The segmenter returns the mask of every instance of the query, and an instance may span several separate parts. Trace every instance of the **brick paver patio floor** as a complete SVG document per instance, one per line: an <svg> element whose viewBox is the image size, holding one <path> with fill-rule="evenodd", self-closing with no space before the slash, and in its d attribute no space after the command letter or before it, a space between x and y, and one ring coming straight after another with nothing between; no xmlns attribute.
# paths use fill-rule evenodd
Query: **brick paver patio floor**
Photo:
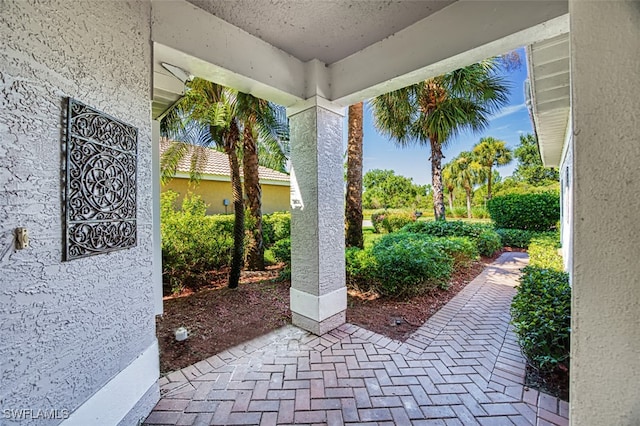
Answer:
<svg viewBox="0 0 640 426"><path fill-rule="evenodd" d="M509 323L509 309L520 269L527 263L527 255L520 253L505 253L431 318L404 343L396 341L353 325L346 324L320 338L293 326L289 326L221 353L163 377L160 381L162 398L146 420L147 425L326 424L407 425L567 425L568 404L549 395L523 387L525 362Z"/></svg>

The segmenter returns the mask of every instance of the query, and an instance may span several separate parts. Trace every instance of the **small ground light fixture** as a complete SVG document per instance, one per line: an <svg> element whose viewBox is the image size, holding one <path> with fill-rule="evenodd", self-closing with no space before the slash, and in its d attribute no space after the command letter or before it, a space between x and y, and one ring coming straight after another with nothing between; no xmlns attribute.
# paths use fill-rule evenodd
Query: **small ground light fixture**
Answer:
<svg viewBox="0 0 640 426"><path fill-rule="evenodd" d="M188 330L184 327L180 327L174 331L176 341L183 341L187 339L188 337Z"/></svg>

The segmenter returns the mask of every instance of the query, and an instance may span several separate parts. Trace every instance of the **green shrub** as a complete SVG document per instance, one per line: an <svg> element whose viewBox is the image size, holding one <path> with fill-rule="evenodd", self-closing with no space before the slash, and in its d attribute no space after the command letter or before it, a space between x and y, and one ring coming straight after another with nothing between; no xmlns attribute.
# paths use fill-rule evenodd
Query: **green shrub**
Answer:
<svg viewBox="0 0 640 426"><path fill-rule="evenodd" d="M395 233L382 237L373 247L371 251L376 263L377 290L381 295L399 297L420 294L438 286L446 287L453 270L453 259L442 250L434 246L429 239L417 234Z"/></svg>
<svg viewBox="0 0 640 426"><path fill-rule="evenodd" d="M363 250L356 247L351 247L346 249L345 253L346 275L346 281L349 288L364 292L376 289L376 279L377 263L370 250L368 249Z"/></svg>
<svg viewBox="0 0 640 426"><path fill-rule="evenodd" d="M290 238L285 238L277 241L272 245L271 250L276 261L283 262L288 266L292 265L291 264L291 242Z"/></svg>
<svg viewBox="0 0 640 426"><path fill-rule="evenodd" d="M486 219L490 218L489 212L485 208L481 207L473 207L472 210L472 214L473 218L482 219Z"/></svg>
<svg viewBox="0 0 640 426"><path fill-rule="evenodd" d="M476 242L479 253L486 256L491 256L501 248L500 237L496 234L491 225L485 224L470 223L459 221L420 221L404 226L401 231L411 233L419 233L439 237L470 237ZM499 247L496 250L496 240Z"/></svg>
<svg viewBox="0 0 640 426"><path fill-rule="evenodd" d="M451 216L455 218L465 218L468 216L467 213L467 209L464 207L454 207L451 213Z"/></svg>
<svg viewBox="0 0 640 426"><path fill-rule="evenodd" d="M551 371L560 365L569 368L571 290L569 285L568 274L554 270L541 268L533 266L527 266L523 271L517 291L511 306L512 321L523 352L533 367L543 371Z"/></svg>
<svg viewBox="0 0 640 426"><path fill-rule="evenodd" d="M226 231L227 223L215 217L205 215L206 206L199 196L188 194L184 199L180 210L174 210L174 204L178 194L172 191L167 191L161 195L161 207L162 215L161 228L163 272L163 285L165 294L178 291L183 288L198 289L203 273L228 265L230 261L233 244L232 234Z"/></svg>
<svg viewBox="0 0 640 426"><path fill-rule="evenodd" d="M383 229L384 229L382 223L387 213L384 211L376 211L371 214L371 219L372 225L374 229L374 233L382 233Z"/></svg>
<svg viewBox="0 0 640 426"><path fill-rule="evenodd" d="M410 223L415 222L417 218L414 212L399 210L386 210L382 211L376 211L371 214L371 219L375 234L376 233L381 233L385 232L390 233L397 231L407 224Z"/></svg>
<svg viewBox="0 0 640 426"><path fill-rule="evenodd" d="M508 247L519 248L528 248L530 241L534 237L540 234L534 231L518 229L512 229L500 228L495 230L501 238L503 245Z"/></svg>
<svg viewBox="0 0 640 426"><path fill-rule="evenodd" d="M275 213L264 215L262 224L263 230L263 238L265 246L269 247L278 241L286 238L290 238L290 232L291 214L288 212L275 212Z"/></svg>
<svg viewBox="0 0 640 426"><path fill-rule="evenodd" d="M560 213L559 194L551 192L528 194L511 194L492 198L488 202L487 207L494 222L497 228L522 229L536 231L548 231L554 229L560 217Z"/></svg>
<svg viewBox="0 0 640 426"><path fill-rule="evenodd" d="M478 259L479 255L477 245L474 240L468 237L426 237L433 246L443 251L453 258L455 267L461 266L464 267L468 266L473 261Z"/></svg>
<svg viewBox="0 0 640 426"><path fill-rule="evenodd" d="M558 271L563 271L564 267L563 258L559 253L560 243L560 238L559 233L553 233L555 234L537 236L532 239L528 248L528 252L530 259L530 265L542 268L552 269Z"/></svg>
<svg viewBox="0 0 640 426"><path fill-rule="evenodd" d="M503 246L499 235L493 230L488 229L484 231L480 234L476 240L478 250L482 255L487 256L493 256L497 252L501 250Z"/></svg>
<svg viewBox="0 0 640 426"><path fill-rule="evenodd" d="M416 221L416 215L412 212L393 212L385 215L382 221L382 225L386 232L391 233L399 230L407 224L412 223Z"/></svg>

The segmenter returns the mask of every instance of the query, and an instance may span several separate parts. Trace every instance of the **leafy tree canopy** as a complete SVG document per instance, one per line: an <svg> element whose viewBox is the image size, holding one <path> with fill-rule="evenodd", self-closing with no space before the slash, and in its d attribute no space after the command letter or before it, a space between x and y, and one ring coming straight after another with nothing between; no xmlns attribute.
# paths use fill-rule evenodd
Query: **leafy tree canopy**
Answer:
<svg viewBox="0 0 640 426"><path fill-rule="evenodd" d="M412 179L402 176L396 175L393 170L385 170L375 169L369 171L364 175L363 180L364 191L363 196L363 206L366 208L391 208L414 207L418 202L418 198L427 196L428 190L426 185L417 185L413 183Z"/></svg>
<svg viewBox="0 0 640 426"><path fill-rule="evenodd" d="M519 164L515 170L513 175L516 180L535 186L546 186L559 181L559 173L557 169L548 168L543 165L538 148L537 141L534 135L528 134L520 136L520 143L514 152Z"/></svg>

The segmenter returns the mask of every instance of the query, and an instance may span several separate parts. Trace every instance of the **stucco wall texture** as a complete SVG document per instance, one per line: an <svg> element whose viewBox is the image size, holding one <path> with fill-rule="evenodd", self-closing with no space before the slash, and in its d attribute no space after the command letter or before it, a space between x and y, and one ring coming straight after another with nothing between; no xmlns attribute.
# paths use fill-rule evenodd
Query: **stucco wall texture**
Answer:
<svg viewBox="0 0 640 426"><path fill-rule="evenodd" d="M0 171L0 322L0 409L64 410L73 411L136 358L155 341L152 290L150 77L151 73L150 6L149 1L94 1L90 2L50 1L46 2L2 1L0 7ZM138 128L138 243L136 248L62 263L62 174L63 115L65 99L70 96ZM15 227L28 227L31 247L17 252L14 247ZM39 419L19 424L56 424L61 421ZM1 424L14 424L2 417Z"/></svg>
<svg viewBox="0 0 640 426"><path fill-rule="evenodd" d="M231 214L234 212L231 185L229 181L224 181L202 180L196 185L189 183L189 179L183 178L173 178L161 187L162 192L169 190L176 191L179 195L176 201L176 207L180 206L185 195L190 192L201 196L202 200L208 205L207 210L207 214L222 214L226 213ZM265 214L290 210L290 186L265 184L261 184L262 192L262 212ZM230 200L226 210L223 201L225 199Z"/></svg>
<svg viewBox="0 0 640 426"><path fill-rule="evenodd" d="M574 184L572 293L571 425L640 425L640 284L640 222L637 214L640 204L638 193L640 178L640 87L637 83L640 67L640 2L603 2L570 0L572 54L571 58L574 144Z"/></svg>

